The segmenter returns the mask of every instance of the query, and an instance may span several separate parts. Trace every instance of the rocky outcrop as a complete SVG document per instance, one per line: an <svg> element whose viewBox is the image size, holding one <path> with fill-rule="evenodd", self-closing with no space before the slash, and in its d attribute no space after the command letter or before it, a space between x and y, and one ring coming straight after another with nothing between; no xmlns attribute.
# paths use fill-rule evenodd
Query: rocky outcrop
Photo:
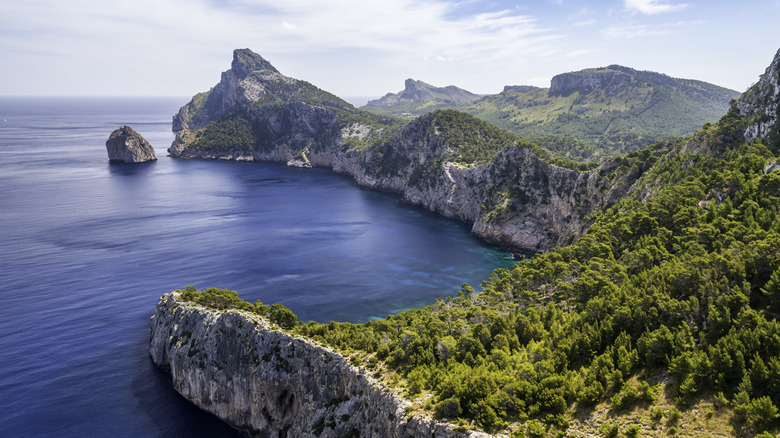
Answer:
<svg viewBox="0 0 780 438"><path fill-rule="evenodd" d="M236 310L219 311L183 301L177 291L161 297L151 321L150 356L157 366L170 371L174 388L188 400L250 436L267 437L412 437L416 438L485 437L489 435L477 432L456 432L450 424L436 422L429 418L407 416L405 410L409 403L393 393L374 379L367 370L351 365L344 357L330 349L282 331L258 315Z"/></svg>
<svg viewBox="0 0 780 438"><path fill-rule="evenodd" d="M461 104L471 102L480 98L481 96L455 86L437 87L418 80L409 78L405 82L405 89L397 93L389 93L379 99L369 101L367 105L389 106L415 102L437 102Z"/></svg>
<svg viewBox="0 0 780 438"><path fill-rule="evenodd" d="M108 155L110 161L130 163L136 163L157 160L157 156L153 148L149 142L127 125L124 125L113 131L106 142L106 147Z"/></svg>
<svg viewBox="0 0 780 438"><path fill-rule="evenodd" d="M634 172L619 172L617 177L603 170L620 165L611 161L588 173L556 166L540 157L539 150L506 133L496 133L496 129L465 113L435 112L417 118L399 130L399 122L363 112L306 82L285 77L258 55L245 49L235 51L231 69L222 74L222 81L208 93L197 95L174 118L176 139L168 151L173 156L202 158L269 161L301 167L325 167L351 176L362 186L400 194L407 202L471 224L473 233L496 245L528 253L546 251L580 236L588 227L587 216L604 203L623 196L639 175ZM478 160L466 157L471 140L488 139L480 147L494 156ZM223 131L231 134L231 138L250 138L250 143L224 143ZM504 139L507 147L499 153L494 144ZM210 143L210 138L222 138L222 143Z"/></svg>
<svg viewBox="0 0 780 438"><path fill-rule="evenodd" d="M754 85L738 99L736 103L741 115L749 122L744 134L746 140L751 143L758 139L776 150L780 149L780 125L778 125L778 113L780 106L780 49L776 54L772 62L758 82Z"/></svg>
<svg viewBox="0 0 780 438"><path fill-rule="evenodd" d="M705 99L719 100L725 90L701 82L674 78L664 74L648 71L641 71L618 65L609 65L611 66L560 74L553 77L548 94L552 96L567 96L575 92L586 94L599 89L607 90L609 95L618 95L622 89L637 85L645 84L677 90L682 93L696 94Z"/></svg>
<svg viewBox="0 0 780 438"><path fill-rule="evenodd" d="M551 85L549 91L549 95L553 96L560 95L566 96L577 91L581 93L588 93L600 88L603 89L608 87L630 82L632 77L626 72L610 68L588 71L564 73L554 76L551 81Z"/></svg>

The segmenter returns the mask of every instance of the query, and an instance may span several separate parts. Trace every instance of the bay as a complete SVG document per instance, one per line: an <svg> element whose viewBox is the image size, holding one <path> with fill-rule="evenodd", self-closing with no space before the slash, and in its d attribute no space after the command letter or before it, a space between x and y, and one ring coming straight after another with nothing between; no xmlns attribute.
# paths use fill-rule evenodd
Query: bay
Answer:
<svg viewBox="0 0 780 438"><path fill-rule="evenodd" d="M164 154L172 139L171 117L188 98L60 98L0 97L0 395L0 436L237 436L232 429L186 402L171 387L168 375L152 366L148 356L149 319L161 294L188 285L236 289L245 300L285 304L303 320L361 322L432 303L440 295L453 295L464 281L476 286L496 268L512 266L509 254L488 246L470 235L466 226L409 206L393 196L360 189L349 178L321 169L295 169L273 164L172 159ZM109 164L104 144L110 132L126 123L153 143L160 160L137 165Z"/></svg>

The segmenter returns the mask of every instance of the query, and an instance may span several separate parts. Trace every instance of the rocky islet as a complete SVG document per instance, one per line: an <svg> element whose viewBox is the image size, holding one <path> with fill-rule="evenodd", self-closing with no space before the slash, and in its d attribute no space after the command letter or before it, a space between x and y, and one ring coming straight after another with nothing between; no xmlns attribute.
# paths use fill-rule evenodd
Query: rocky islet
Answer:
<svg viewBox="0 0 780 438"><path fill-rule="evenodd" d="M157 160L157 155L150 143L144 138L129 126L124 125L113 131L106 142L106 147L109 160L113 162L138 163Z"/></svg>

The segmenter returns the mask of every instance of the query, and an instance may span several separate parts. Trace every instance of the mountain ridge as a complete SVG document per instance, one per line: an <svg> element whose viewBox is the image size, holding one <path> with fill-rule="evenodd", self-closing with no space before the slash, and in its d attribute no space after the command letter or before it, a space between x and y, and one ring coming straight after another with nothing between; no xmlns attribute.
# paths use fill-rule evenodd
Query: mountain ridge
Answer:
<svg viewBox="0 0 780 438"><path fill-rule="evenodd" d="M774 437L780 430L780 174L777 114L780 109L780 49L758 83L736 100L719 122L702 126L695 135L654 145L580 174L598 191L628 184L627 190L593 210L594 220L580 239L515 265L512 270L498 269L481 284L481 292L464 283L456 297L444 297L425 309L414 309L363 324L298 322L277 307L276 312L295 333L338 350L353 365L376 371L373 376L400 389L410 402L404 413L452 420L455 432L469 433L477 428L503 436L697 436ZM423 116L403 129L410 131L391 140L399 144L387 151L391 174L422 169L407 167L406 159L430 160L432 156L458 154L456 135L440 135L453 120L471 129L483 123L454 112L440 111ZM202 376L200 347L220 334L196 317L185 322L199 331L198 339L180 341L181 324L160 324L154 350L193 358L177 376ZM457 166L464 159L446 162L447 170L481 169L477 174L463 174L465 185L487 184L492 176L509 175L484 170L488 167L516 167L515 153L539 160L530 147L510 145L473 167ZM274 319L274 308L225 297L225 293L194 290L179 312L190 312L199 294L216 295L220 300L211 316L242 308ZM546 168L526 163L522 167L532 178L507 188L549 187L575 174L543 172ZM277 345L276 354L268 354L262 367L285 369L289 347ZM410 156L421 131L430 144L429 156ZM532 196L537 207L553 204L537 194L508 193L511 200ZM311 429L311 436L340 427L337 417L327 426ZM633 178L606 180L597 176L637 172ZM573 187L564 183L545 195ZM211 396L205 388L192 397Z"/></svg>
<svg viewBox="0 0 780 438"><path fill-rule="evenodd" d="M369 101L366 105L385 106L394 106L422 101L427 102L431 101L435 102L460 104L470 102L478 99L482 96L452 85L441 87L437 87L429 84L422 81L409 78L405 82L405 89L397 93L388 93L379 99Z"/></svg>
<svg viewBox="0 0 780 438"><path fill-rule="evenodd" d="M673 78L661 73L642 71L617 65L558 74L553 77L549 88L518 85L507 85L502 92L461 104L429 101L425 99L386 106L368 105L360 108L379 114L417 116L433 109L454 109L466 112L519 135L533 139L543 146L576 160L599 161L608 156L630 152L662 140L691 134L705 123L717 121L728 109L730 100L739 97L740 93L697 80Z"/></svg>
<svg viewBox="0 0 780 438"><path fill-rule="evenodd" d="M453 111L438 111L404 125L404 121L362 111L304 81L286 77L275 70L266 69L266 61L256 54L257 60L243 61L250 54L236 50L233 64L241 74L229 70L223 73L220 82L208 92L198 94L175 115L173 127L178 133L168 152L177 157L269 161L304 167L317 166L348 174L361 186L400 194L407 202L471 224L473 233L493 244L530 253L548 250L582 234L588 227L587 217L599 204L618 200L645 167L618 173L604 171L625 165L621 162L606 162L600 169L556 157L538 146L466 114ZM258 65L264 69L245 74L245 65ZM538 186L535 181L557 181L549 186Z"/></svg>

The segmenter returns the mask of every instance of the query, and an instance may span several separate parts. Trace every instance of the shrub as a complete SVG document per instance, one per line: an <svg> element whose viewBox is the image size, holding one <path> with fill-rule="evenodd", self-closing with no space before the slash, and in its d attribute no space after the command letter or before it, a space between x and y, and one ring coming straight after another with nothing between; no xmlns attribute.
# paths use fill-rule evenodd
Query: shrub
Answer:
<svg viewBox="0 0 780 438"><path fill-rule="evenodd" d="M619 427L617 424L607 423L603 423L600 427L599 432L606 438L617 438L619 431Z"/></svg>
<svg viewBox="0 0 780 438"><path fill-rule="evenodd" d="M440 402L436 404L435 411L435 416L440 419L445 418L451 419L456 418L461 414L461 409L459 399L455 397L451 397Z"/></svg>
<svg viewBox="0 0 780 438"><path fill-rule="evenodd" d="M288 308L282 304L276 303L271 306L269 313L269 319L273 322L277 324L281 327L285 329L290 329L294 328L297 323L297 316Z"/></svg>
<svg viewBox="0 0 780 438"><path fill-rule="evenodd" d="M542 423L537 420L531 420L526 423L526 435L531 438L544 438L546 434L546 431Z"/></svg>

